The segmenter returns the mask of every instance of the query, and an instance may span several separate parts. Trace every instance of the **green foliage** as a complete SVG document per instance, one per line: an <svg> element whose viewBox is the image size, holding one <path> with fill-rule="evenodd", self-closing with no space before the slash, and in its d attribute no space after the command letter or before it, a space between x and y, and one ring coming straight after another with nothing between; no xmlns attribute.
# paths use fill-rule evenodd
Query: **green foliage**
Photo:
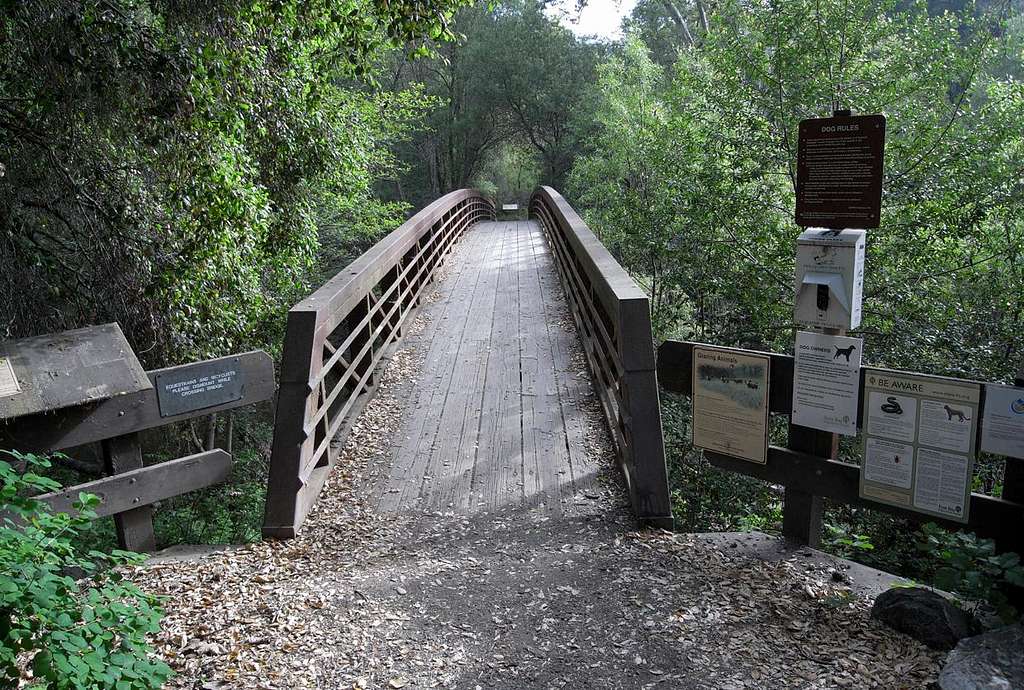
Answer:
<svg viewBox="0 0 1024 690"><path fill-rule="evenodd" d="M507 142L502 145L486 161L481 172L472 182L472 186L489 195L497 204L517 202L522 206L527 205L532 192L542 181L542 174L536 153L528 146L514 142Z"/></svg>
<svg viewBox="0 0 1024 690"><path fill-rule="evenodd" d="M758 480L718 469L710 465L700 450L693 448L689 434L690 407L688 398L662 392L661 403L673 516L679 531L708 531L753 530L768 532L779 532L781 528L780 497L775 489Z"/></svg>
<svg viewBox="0 0 1024 690"><path fill-rule="evenodd" d="M106 554L95 551L84 554L72 544L77 534L95 515L92 509L100 502L97 497L80 493L75 515L52 513L45 505L26 496L29 492L54 491L60 486L37 473L50 465L48 459L9 452L9 457L26 471L19 471L7 461L0 461L0 573L0 678L9 684L18 682L23 663L32 671L31 687L76 690L115 688L119 690L159 688L171 673L167 665L151 659L146 636L158 631L162 614L154 599L126 580L116 567L141 562L140 555L121 551Z"/></svg>
<svg viewBox="0 0 1024 690"><path fill-rule="evenodd" d="M234 456L230 475L225 481L201 491L172 498L164 503L154 517L154 527L160 544L227 544L250 543L260 540L269 466L268 459L272 430L269 421L254 413L236 416L234 435L239 449Z"/></svg>
<svg viewBox="0 0 1024 690"><path fill-rule="evenodd" d="M591 87L596 62L605 54L605 47L578 39L547 12L545 3L534 0L516 0L496 5L479 2L458 12L456 25L466 40L439 46L436 59L401 62L395 69L401 84L422 83L436 104L427 119L428 130L413 142L395 149L408 167L398 182L396 196L419 206L448 191L480 181L491 181L504 193L501 177L520 177L513 168L526 163L538 168L536 175L542 183L561 187L565 176L579 152L586 147L592 126L593 98ZM529 161L520 154L525 150L532 152Z"/></svg>
<svg viewBox="0 0 1024 690"><path fill-rule="evenodd" d="M847 530L844 525L827 522L824 527L823 547L829 552L848 559L855 558L860 552L871 551L875 548L868 535L854 533Z"/></svg>
<svg viewBox="0 0 1024 690"><path fill-rule="evenodd" d="M737 527L741 532L754 531L771 534L772 533L779 533L782 521L782 506L781 502L777 502L768 506L768 510L762 510L758 512L749 513L738 518L736 522Z"/></svg>
<svg viewBox="0 0 1024 690"><path fill-rule="evenodd" d="M938 588L953 592L972 602L987 603L1008 623L1018 618L1018 612L1008 600L1005 590L1008 586L1024 587L1024 567L1018 554L1009 552L996 555L994 542L989 539L979 539L975 534L967 532L950 532L930 522L921 527L921 539L918 545L920 550L936 559L939 564L932 575L932 582Z"/></svg>
<svg viewBox="0 0 1024 690"><path fill-rule="evenodd" d="M197 7L158 0L68 0L6 4L0 18L0 256L0 337L27 335L117 319L149 365L177 362L279 341L285 308L303 292L323 227L353 226L371 217L396 219L395 207L378 205L372 183L396 172L389 146L407 134L424 107L417 91L384 92L374 85L378 67L387 52L424 38L442 42L453 37L447 21L462 1L290 0L268 4L257 0L226 0Z"/></svg>
<svg viewBox="0 0 1024 690"><path fill-rule="evenodd" d="M570 188L593 228L651 295L657 336L690 337L722 343L789 349L793 274L795 144L798 121L846 106L860 113L885 112L888 122L882 226L869 234L863 328L869 361L895 367L998 379L1006 378L1005 362L1020 358L1019 330L1024 302L1024 187L1018 184L1024 164L1024 85L1006 77L1008 60L1019 67L1021 54L1009 52L1013 34L1003 29L1005 4L980 11L932 12L922 3L805 0L754 5L730 1L717 3L700 40L680 51L678 63L667 72L649 57L645 46L635 36L599 70L599 128L591 153L571 172Z"/></svg>

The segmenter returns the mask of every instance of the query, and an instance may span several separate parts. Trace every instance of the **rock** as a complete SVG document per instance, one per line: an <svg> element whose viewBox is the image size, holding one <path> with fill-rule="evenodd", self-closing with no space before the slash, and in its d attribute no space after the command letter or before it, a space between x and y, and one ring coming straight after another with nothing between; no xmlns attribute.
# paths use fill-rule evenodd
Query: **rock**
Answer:
<svg viewBox="0 0 1024 690"><path fill-rule="evenodd" d="M939 678L939 687L943 690L967 690L1000 689L1011 690L1024 687L1024 625L1018 624L997 629L980 635L963 639L949 655Z"/></svg>
<svg viewBox="0 0 1024 690"><path fill-rule="evenodd" d="M910 636L934 649L949 650L971 633L971 622L968 615L945 598L929 589L915 588L892 588L878 595L872 608L871 615L894 629Z"/></svg>

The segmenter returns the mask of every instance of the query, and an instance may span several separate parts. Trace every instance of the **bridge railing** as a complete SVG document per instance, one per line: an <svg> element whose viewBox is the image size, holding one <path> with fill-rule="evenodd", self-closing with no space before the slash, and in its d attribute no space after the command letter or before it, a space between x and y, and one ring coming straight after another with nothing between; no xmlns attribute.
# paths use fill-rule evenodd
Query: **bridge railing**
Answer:
<svg viewBox="0 0 1024 690"><path fill-rule="evenodd" d="M597 393L612 432L618 458L624 473L635 513L644 523L671 528L672 524L661 423L654 351L648 298L559 193L549 187L541 187L532 196L529 215L542 223L582 341Z"/></svg>
<svg viewBox="0 0 1024 690"><path fill-rule="evenodd" d="M280 384L263 533L267 537L290 538L297 533L333 466L355 419L375 392L375 372L389 348L402 337L402 329L443 260L462 233L477 221L494 218L493 204L474 190L462 189L438 199L404 223L289 311L280 376Z"/></svg>

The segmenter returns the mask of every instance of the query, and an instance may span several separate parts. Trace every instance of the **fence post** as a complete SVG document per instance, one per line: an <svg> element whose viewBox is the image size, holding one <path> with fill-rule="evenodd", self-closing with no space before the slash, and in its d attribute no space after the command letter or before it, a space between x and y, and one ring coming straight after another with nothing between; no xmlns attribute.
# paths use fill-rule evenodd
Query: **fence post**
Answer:
<svg viewBox="0 0 1024 690"><path fill-rule="evenodd" d="M323 357L314 356L314 340L316 336L317 313L310 311L291 311L289 315L283 352L265 509L264 523L262 532L265 537L292 538L304 516L300 514L299 497L304 487L301 475L303 458L312 453L315 433L306 438L305 426L315 397L310 395L309 384L315 374L319 372Z"/></svg>
<svg viewBox="0 0 1024 690"><path fill-rule="evenodd" d="M647 525L672 529L673 521L668 486L654 348L650 317L649 299L643 297L623 300L620 304L618 347L623 369L620 387L624 408L620 412L627 451L631 457L631 488L635 509L640 520Z"/></svg>
<svg viewBox="0 0 1024 690"><path fill-rule="evenodd" d="M152 506L145 505L115 515L114 518L118 542L121 548L132 551L145 552L155 551L156 543L152 520ZM106 472L111 475L119 474L143 467L141 447L137 432L105 440L101 442Z"/></svg>
<svg viewBox="0 0 1024 690"><path fill-rule="evenodd" d="M783 513L783 535L788 541L817 548L821 542L823 506L823 499L819 496L795 489L787 485L784 490ZM788 431L789 437L788 449L824 458L835 458L837 437L833 434L789 423Z"/></svg>
<svg viewBox="0 0 1024 690"><path fill-rule="evenodd" d="M823 501L821 497L791 488L787 485L784 489L783 510L783 535L788 541L816 548L820 546L822 533ZM788 426L789 449L828 459L836 459L838 455L838 435L832 433L795 425L790 422ZM819 331L827 335L841 336L846 334L846 329L823 328Z"/></svg>

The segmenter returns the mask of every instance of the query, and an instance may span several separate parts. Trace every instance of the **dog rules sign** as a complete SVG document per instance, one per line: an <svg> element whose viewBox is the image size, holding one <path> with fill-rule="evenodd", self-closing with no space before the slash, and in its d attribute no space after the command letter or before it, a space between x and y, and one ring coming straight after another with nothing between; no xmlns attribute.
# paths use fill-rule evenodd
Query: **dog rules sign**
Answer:
<svg viewBox="0 0 1024 690"><path fill-rule="evenodd" d="M981 395L980 384L958 380L877 369L866 369L864 379L864 441L860 480L860 497L966 523L968 519L978 413Z"/></svg>
<svg viewBox="0 0 1024 690"><path fill-rule="evenodd" d="M799 125L798 140L796 220L797 225L831 228L878 228L880 221L883 163L886 119L882 114L861 116L844 116L803 120Z"/></svg>
<svg viewBox="0 0 1024 690"><path fill-rule="evenodd" d="M796 337L792 415L792 423L829 432L854 436L857 432L857 414L859 395L861 354L864 342L857 338L827 335L813 332L798 332Z"/></svg>

